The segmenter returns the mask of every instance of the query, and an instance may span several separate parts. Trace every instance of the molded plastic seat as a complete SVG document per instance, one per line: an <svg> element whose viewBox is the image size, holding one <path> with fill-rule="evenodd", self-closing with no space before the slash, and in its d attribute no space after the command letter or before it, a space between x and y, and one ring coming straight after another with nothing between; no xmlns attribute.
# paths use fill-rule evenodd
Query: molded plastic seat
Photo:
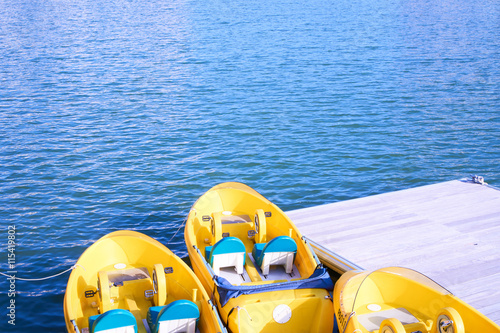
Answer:
<svg viewBox="0 0 500 333"><path fill-rule="evenodd" d="M181 332L194 333L196 329L196 323L200 316L199 310L196 304L188 300L177 300L165 306L156 306L148 309L147 320L151 333L166 333Z"/></svg>
<svg viewBox="0 0 500 333"><path fill-rule="evenodd" d="M114 309L106 312L100 315L93 316L89 317L89 327L90 333L137 333L138 330L136 320L132 313L127 310L121 309Z"/></svg>
<svg viewBox="0 0 500 333"><path fill-rule="evenodd" d="M261 269L264 275L269 275L269 267L272 265L283 265L287 274L291 274L293 267L293 263L297 250L297 246L295 242L291 237L285 236L279 236L266 243L259 243L255 244L252 253L256 263Z"/></svg>
<svg viewBox="0 0 500 333"><path fill-rule="evenodd" d="M206 247L205 250L207 262L211 265L216 275L220 275L220 268L229 267L235 267L238 274L243 274L246 252L245 247L242 241L235 237L225 237L218 241L215 245Z"/></svg>

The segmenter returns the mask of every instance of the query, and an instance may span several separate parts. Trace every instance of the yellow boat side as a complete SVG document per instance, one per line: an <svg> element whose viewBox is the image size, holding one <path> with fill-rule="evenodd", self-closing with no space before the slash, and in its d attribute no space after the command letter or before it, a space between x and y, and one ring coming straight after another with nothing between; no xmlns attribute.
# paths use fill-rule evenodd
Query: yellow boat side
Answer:
<svg viewBox="0 0 500 333"><path fill-rule="evenodd" d="M315 272L319 262L308 244L302 239L302 235L289 218L275 205L250 187L240 183L230 182L215 186L199 198L190 210L185 229L185 239L193 269L210 295L214 295L222 319L232 332L275 332L280 330L288 332L333 332L333 306L329 292L325 289L308 288L304 289L276 290L254 294L243 294L228 300L226 304L221 304L219 291L214 282L214 273L206 260L206 248L212 246L225 237L236 237L244 244L246 255L242 280L238 283L230 282L236 286L246 286L273 285L288 281L298 281L308 278ZM293 276L273 280L264 275L252 256L252 249L256 243L267 243L278 236L287 236L293 239L297 246L297 250L294 262ZM290 314L290 318L284 319L276 314L281 310Z"/></svg>
<svg viewBox="0 0 500 333"><path fill-rule="evenodd" d="M92 316L100 314L113 309L125 309L130 311L136 319L139 332L147 332L145 321L148 309L153 306L168 304L174 300L185 299L194 302L200 310L200 318L198 324L201 332L225 332L220 324L214 307L210 305L208 295L197 278L188 266L167 248L157 241L143 234L132 231L117 231L104 236L93 244L82 254L69 278L64 299L64 314L68 332L75 332L75 324L81 331L89 326L88 319ZM158 292L153 294L153 277L156 273L157 279L156 288Z"/></svg>
<svg viewBox="0 0 500 333"><path fill-rule="evenodd" d="M337 321L340 332L360 332L364 333L373 332L403 333L408 332L437 333L454 332L452 333L495 332L500 333L500 327L492 321L436 283L418 272L398 267L391 267L371 272L365 271L349 271L343 274L337 282L334 291L334 304Z"/></svg>

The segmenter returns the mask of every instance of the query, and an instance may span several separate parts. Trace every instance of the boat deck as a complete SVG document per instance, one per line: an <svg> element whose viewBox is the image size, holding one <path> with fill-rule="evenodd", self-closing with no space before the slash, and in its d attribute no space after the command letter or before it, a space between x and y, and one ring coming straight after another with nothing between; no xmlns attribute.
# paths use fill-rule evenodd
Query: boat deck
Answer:
<svg viewBox="0 0 500 333"><path fill-rule="evenodd" d="M314 242L365 269L370 270L390 266L400 266L414 269L430 277L500 325L500 190L486 185L482 185L462 180L456 180L410 189L286 212L302 233Z"/></svg>

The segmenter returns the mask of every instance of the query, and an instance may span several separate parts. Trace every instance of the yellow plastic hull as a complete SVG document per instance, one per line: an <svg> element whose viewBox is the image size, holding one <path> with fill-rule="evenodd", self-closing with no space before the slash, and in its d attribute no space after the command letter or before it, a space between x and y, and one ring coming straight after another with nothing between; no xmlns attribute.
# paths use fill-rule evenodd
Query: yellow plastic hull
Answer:
<svg viewBox="0 0 500 333"><path fill-rule="evenodd" d="M74 327L76 323L81 333L83 328L88 327L88 318L108 310L117 308L129 310L135 316L139 332L147 332L143 321L147 315L147 311L151 306L167 304L178 299L187 299L197 304L200 310L200 319L198 325L202 332L223 332L214 307L210 306L208 296L200 282L188 266L167 248L155 240L143 234L132 231L117 231L104 236L93 244L82 254L69 278L64 299L64 312L67 329L70 333L76 332ZM98 292L98 275L103 279L102 272L106 272L107 276L112 276L124 271L140 273L141 279L123 282L121 285L104 288ZM146 290L153 290L153 266L159 264L168 269L169 273L165 273L166 293L152 297L144 295ZM110 301L103 304L103 296L107 296Z"/></svg>
<svg viewBox="0 0 500 333"><path fill-rule="evenodd" d="M373 272L361 271L350 271L342 275L335 285L334 294L334 302L335 312L340 333L390 332L387 327L389 321L401 321L400 331L396 331L399 324L393 324L392 333L408 332L434 333L447 332L439 329L440 324L450 324L449 332L462 333L500 332L500 327L492 321L439 285L417 272L397 267L393 267ZM381 330L385 325L387 330ZM447 323L446 318L452 321Z"/></svg>
<svg viewBox="0 0 500 333"><path fill-rule="evenodd" d="M294 262L302 278L309 277L315 270L318 264L315 260L311 249L302 238L300 233L291 221L280 209L250 187L240 183L225 183L214 187L199 198L190 211L185 228L185 239L193 269L210 296L214 296L222 319L231 332L333 332L333 305L328 291L324 289L311 289L283 290L240 296L230 299L226 305L222 305L210 271L202 257L205 253L205 247L214 245L217 238L215 234L239 238L244 244L247 254L245 268L251 280L242 284L249 285L272 284L281 281L262 281L258 269L251 261L249 257L255 242L267 242L275 237L285 235L291 237L297 244L297 254ZM208 217L217 216L213 214L235 216L250 216L245 222L233 224L223 222L214 227ZM265 231L260 230L260 235L252 236L249 231L255 230L254 214L259 209L266 213ZM275 320L276 313L284 303L291 309L291 316L287 322L281 324Z"/></svg>

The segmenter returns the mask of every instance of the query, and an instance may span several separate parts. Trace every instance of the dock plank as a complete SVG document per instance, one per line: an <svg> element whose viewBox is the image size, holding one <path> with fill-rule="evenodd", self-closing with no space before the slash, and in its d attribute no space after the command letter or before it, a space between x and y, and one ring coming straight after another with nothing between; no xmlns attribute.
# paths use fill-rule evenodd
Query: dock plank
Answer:
<svg viewBox="0 0 500 333"><path fill-rule="evenodd" d="M401 266L411 268L421 272L451 290L455 294L500 325L500 190L493 187L456 180L357 199L286 212L305 236L354 263L369 270L390 266Z"/></svg>

